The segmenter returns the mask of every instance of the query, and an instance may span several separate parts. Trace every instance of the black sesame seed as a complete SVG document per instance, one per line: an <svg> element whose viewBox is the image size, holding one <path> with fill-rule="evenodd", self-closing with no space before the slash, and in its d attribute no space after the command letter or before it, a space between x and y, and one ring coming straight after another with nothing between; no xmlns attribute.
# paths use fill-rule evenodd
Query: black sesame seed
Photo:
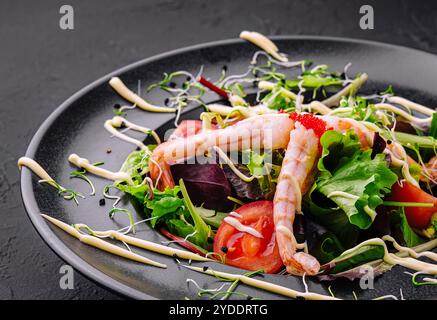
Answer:
<svg viewBox="0 0 437 320"><path fill-rule="evenodd" d="M167 107L168 105L170 100L168 99L170 98L166 98L164 101L164 103Z"/></svg>
<svg viewBox="0 0 437 320"><path fill-rule="evenodd" d="M175 88L176 87L176 83L174 82L169 82L168 84L170 88Z"/></svg>
<svg viewBox="0 0 437 320"><path fill-rule="evenodd" d="M391 140L387 140L387 142L385 142L389 145L393 143L392 142Z"/></svg>
<svg viewBox="0 0 437 320"><path fill-rule="evenodd" d="M253 81L253 86L256 87L258 86L259 82L260 81L255 81L257 80Z"/></svg>
<svg viewBox="0 0 437 320"><path fill-rule="evenodd" d="M114 104L113 108L116 109L120 109L121 107L121 105L117 103L115 104Z"/></svg>
<svg viewBox="0 0 437 320"><path fill-rule="evenodd" d="M189 76L187 76L186 81L191 81L192 78Z"/></svg>
<svg viewBox="0 0 437 320"><path fill-rule="evenodd" d="M136 151L138 151L142 148L138 147L137 146Z"/></svg>
<svg viewBox="0 0 437 320"><path fill-rule="evenodd" d="M225 73L228 69L228 66L226 65L225 64L222 68L222 69Z"/></svg>
<svg viewBox="0 0 437 320"><path fill-rule="evenodd" d="M342 72L339 77L342 79L346 79L346 76L344 72Z"/></svg>
<svg viewBox="0 0 437 320"><path fill-rule="evenodd" d="M227 253L228 252L228 248L226 246L222 246L224 247L221 247L221 251L224 253Z"/></svg>
<svg viewBox="0 0 437 320"><path fill-rule="evenodd" d="M206 272L207 271L209 267L207 266L203 266L203 271Z"/></svg>
<svg viewBox="0 0 437 320"><path fill-rule="evenodd" d="M248 300L252 300L254 298L252 296L248 295L246 299Z"/></svg>
<svg viewBox="0 0 437 320"><path fill-rule="evenodd" d="M99 200L99 204L100 206L104 206L106 202L104 198L103 198Z"/></svg>
<svg viewBox="0 0 437 320"><path fill-rule="evenodd" d="M107 154L110 154L112 151L112 149L108 148L106 151Z"/></svg>

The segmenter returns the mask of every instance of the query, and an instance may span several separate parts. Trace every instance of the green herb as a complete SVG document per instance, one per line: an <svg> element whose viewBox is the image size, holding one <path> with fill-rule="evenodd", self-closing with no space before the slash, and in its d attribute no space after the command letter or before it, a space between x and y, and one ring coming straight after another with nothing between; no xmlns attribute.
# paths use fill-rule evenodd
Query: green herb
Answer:
<svg viewBox="0 0 437 320"><path fill-rule="evenodd" d="M113 111L114 115L123 116L127 114L126 112L121 110L122 109L113 109Z"/></svg>
<svg viewBox="0 0 437 320"><path fill-rule="evenodd" d="M392 85L389 85L387 89L379 93L381 95L391 95L391 96L395 95Z"/></svg>
<svg viewBox="0 0 437 320"><path fill-rule="evenodd" d="M342 97L339 108L335 109L334 113L339 115L345 118L351 118L358 121L365 121L373 123L376 123L380 121L378 117L375 116L376 109L375 109L373 104L369 104L365 98L358 96L350 96L348 97Z"/></svg>
<svg viewBox="0 0 437 320"><path fill-rule="evenodd" d="M429 203L411 202L407 202L389 201L383 201L383 205L386 206L405 207L434 207L434 205L433 203Z"/></svg>

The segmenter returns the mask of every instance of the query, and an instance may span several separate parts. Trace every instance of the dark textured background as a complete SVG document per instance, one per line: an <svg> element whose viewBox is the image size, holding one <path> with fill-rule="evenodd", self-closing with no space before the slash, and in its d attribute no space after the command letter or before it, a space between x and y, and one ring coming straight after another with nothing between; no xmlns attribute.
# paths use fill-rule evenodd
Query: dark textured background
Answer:
<svg viewBox="0 0 437 320"><path fill-rule="evenodd" d="M33 228L27 217L21 202L19 187L19 174L16 163L18 157L24 154L28 144L39 126L54 109L76 91L104 74L130 63L168 50L208 41L237 37L242 29L254 30L267 34L299 34L355 37L399 44L437 53L437 1L365 0L282 1L240 0L223 1L189 0L69 1L43 1L1 0L0 5L0 230L0 299L115 299L119 297L75 273L75 290L60 290L59 285L59 267L64 264L45 244ZM75 10L75 31L62 31L59 27L59 7L64 4L71 4ZM359 7L364 4L371 4L375 11L375 29L364 31L359 28Z"/></svg>

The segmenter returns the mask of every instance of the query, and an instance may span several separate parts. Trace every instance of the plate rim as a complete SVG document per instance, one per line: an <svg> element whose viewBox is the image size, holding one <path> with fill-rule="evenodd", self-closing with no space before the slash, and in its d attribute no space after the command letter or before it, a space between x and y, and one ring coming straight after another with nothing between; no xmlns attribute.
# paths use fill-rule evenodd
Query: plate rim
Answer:
<svg viewBox="0 0 437 320"><path fill-rule="evenodd" d="M21 170L20 179L20 189L25 211L37 233L53 252L65 262L71 265L77 271L100 286L110 290L118 295L135 299L149 299L154 300L158 298L141 291L133 288L107 275L84 260L59 239L47 222L42 216L36 201L32 186L32 173L27 169ZM111 77L119 75L134 69L140 66L168 57L202 49L239 43L243 43L246 41L236 38L231 38L192 45L160 53L147 58L142 59L124 66L104 75L77 91L53 110L50 114L42 123L32 138L26 150L25 156L33 158L44 135L60 114L66 110L72 103L98 86L108 81ZM422 50L401 45L363 39L343 37L322 36L308 35L277 35L268 37L273 40L299 40L341 42L359 44L401 50L405 50L413 52L417 54L427 55L437 58L436 54Z"/></svg>

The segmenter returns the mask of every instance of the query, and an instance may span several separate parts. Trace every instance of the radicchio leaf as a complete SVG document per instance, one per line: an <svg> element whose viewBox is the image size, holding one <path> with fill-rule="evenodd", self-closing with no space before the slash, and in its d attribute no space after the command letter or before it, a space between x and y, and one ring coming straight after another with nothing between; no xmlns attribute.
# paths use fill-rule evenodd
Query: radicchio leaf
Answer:
<svg viewBox="0 0 437 320"><path fill-rule="evenodd" d="M228 211L233 207L233 203L226 198L231 195L231 187L222 169L216 164L177 164L170 167L175 182L183 179L191 200L197 206L202 206L206 208L221 211Z"/></svg>
<svg viewBox="0 0 437 320"><path fill-rule="evenodd" d="M237 176L229 166L225 165L224 164L223 169L225 175L232 187L235 192L236 196L243 199L253 200L257 200L266 199L265 195L262 190L257 179L255 179L250 182L246 182ZM248 176L251 176L249 169L245 166L241 164L235 164L235 166L239 171Z"/></svg>

